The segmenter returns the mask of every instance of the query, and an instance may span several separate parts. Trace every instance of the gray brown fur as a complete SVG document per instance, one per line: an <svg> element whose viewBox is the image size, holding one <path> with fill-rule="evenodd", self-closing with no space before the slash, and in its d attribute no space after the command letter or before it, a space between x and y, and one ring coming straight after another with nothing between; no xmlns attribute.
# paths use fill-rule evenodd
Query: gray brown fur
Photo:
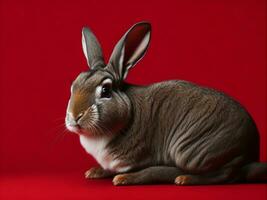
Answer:
<svg viewBox="0 0 267 200"><path fill-rule="evenodd" d="M175 183L179 185L214 184L245 181L267 181L267 163L258 163L259 157L259 134L253 119L241 105L230 97L221 92L185 81L167 81L146 86L138 86L126 83L123 80L129 69L141 59L148 47L149 41L129 50L125 49L130 46L129 42L139 42L151 33L150 24L142 22L135 25L124 35L115 48L109 63L103 67L102 53L98 57L96 52L102 52L95 37L90 38L91 32L87 37L88 55L90 49L94 52L86 58L96 59L91 63L102 63L99 65L91 66L92 70L83 73L73 82L73 89L68 108L73 114L75 119L82 112L95 103L99 111L99 125L92 130L87 129L90 113L80 118L78 126L85 132L89 131L99 137L108 134L113 134L112 138L106 146L106 150L117 159L121 160L132 168L126 173L120 174L114 177L113 181L115 185L146 184L160 182ZM112 97L101 104L97 104L94 94L96 88L106 76L112 80ZM93 168L87 172L87 177L98 178L119 174L116 172L109 172L100 168ZM135 54L138 48L142 50L139 54ZM126 51L122 55L122 48ZM131 54L135 59L131 60ZM88 47L91 43L93 48Z"/></svg>

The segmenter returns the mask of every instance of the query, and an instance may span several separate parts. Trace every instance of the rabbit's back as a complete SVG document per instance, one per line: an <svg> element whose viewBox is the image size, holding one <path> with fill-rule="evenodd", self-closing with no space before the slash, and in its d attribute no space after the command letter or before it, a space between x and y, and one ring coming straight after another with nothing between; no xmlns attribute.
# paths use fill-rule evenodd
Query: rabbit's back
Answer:
<svg viewBox="0 0 267 200"><path fill-rule="evenodd" d="M130 129L136 139L133 141L140 141L137 145L140 149L141 157L146 157L144 152L148 152L150 159L157 164L162 164L175 165L185 170L194 172L203 171L209 171L220 167L230 162L245 162L258 159L258 133L255 124L249 115L243 107L233 99L222 93L214 90L198 86L189 82L183 81L169 81L155 84L148 87L129 88L128 94L133 102L134 118ZM150 161L147 157L146 163Z"/></svg>

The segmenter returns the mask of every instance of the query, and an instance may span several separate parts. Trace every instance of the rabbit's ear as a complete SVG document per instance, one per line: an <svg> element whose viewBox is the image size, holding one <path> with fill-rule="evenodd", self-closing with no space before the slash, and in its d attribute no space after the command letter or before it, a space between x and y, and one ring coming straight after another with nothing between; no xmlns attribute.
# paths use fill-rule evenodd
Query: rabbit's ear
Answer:
<svg viewBox="0 0 267 200"><path fill-rule="evenodd" d="M87 60L88 66L92 69L96 67L104 67L105 65L102 53L102 50L100 45L97 39L90 29L88 27L84 27L82 30L82 45L84 54Z"/></svg>
<svg viewBox="0 0 267 200"><path fill-rule="evenodd" d="M135 65L144 55L148 47L151 35L151 26L149 23L145 22L140 22L131 27L120 40L115 47L112 53L111 57L109 61L117 70L119 74L120 79L125 79L129 69Z"/></svg>

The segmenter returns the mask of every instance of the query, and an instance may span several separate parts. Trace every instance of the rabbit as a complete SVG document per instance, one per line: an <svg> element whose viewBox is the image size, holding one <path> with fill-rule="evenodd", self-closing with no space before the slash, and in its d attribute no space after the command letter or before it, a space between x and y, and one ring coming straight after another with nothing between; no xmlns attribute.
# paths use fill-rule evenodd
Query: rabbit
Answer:
<svg viewBox="0 0 267 200"><path fill-rule="evenodd" d="M82 30L82 47L90 70L79 74L71 86L71 93L67 108L65 123L68 130L77 134L84 149L96 159L100 166L91 168L85 172L85 178L93 179L113 177L113 185L131 185L165 183L172 183L178 185L194 185L221 184L243 182L267 182L267 163L259 163L259 134L254 121L245 108L232 98L221 92L186 81L180 80L170 80L145 86L130 84L124 81L129 71L146 54L151 38L151 26L149 22L141 22L132 26L123 36L116 45L107 64L104 60L100 44L91 30L85 26Z"/></svg>

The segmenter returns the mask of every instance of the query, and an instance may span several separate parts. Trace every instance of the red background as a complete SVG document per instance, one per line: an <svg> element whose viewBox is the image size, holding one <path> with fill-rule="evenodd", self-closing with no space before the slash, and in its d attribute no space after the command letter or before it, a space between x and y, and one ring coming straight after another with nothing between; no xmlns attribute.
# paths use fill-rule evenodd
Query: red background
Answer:
<svg viewBox="0 0 267 200"><path fill-rule="evenodd" d="M267 196L266 185L194 187L190 189L182 188L178 195L176 186L151 186L114 189L109 181L84 181L81 174L96 162L86 154L80 145L77 136L67 132L61 137L64 130L64 119L66 106L70 93L70 82L82 71L87 70L86 61L82 53L81 40L81 28L86 25L92 28L102 45L106 61L115 44L128 28L135 23L144 20L150 21L152 25L152 39L150 47L145 57L129 74L127 81L139 84L147 84L170 79L183 79L224 91L238 100L246 107L255 120L260 132L261 140L261 161L267 161L266 96L266 0L225 0L179 1L175 0L155 1L145 1L141 0L129 1L118 0L110 1L97 0L53 1L26 1L0 0L0 122L0 168L1 172L0 197L32 197L41 193L45 197L52 195L70 197L74 196L85 197L96 194L104 198L114 196L126 197L127 192L143 191L144 198L151 195L155 198L176 196L205 198L209 196L218 198L219 193L209 190L215 187L217 191L232 195L237 192L235 199L245 197L250 194L262 198ZM98 189L106 188L107 193L98 194ZM161 188L156 193L152 192L157 188ZM91 192L93 186L95 192ZM40 188L44 188L44 194Z"/></svg>

